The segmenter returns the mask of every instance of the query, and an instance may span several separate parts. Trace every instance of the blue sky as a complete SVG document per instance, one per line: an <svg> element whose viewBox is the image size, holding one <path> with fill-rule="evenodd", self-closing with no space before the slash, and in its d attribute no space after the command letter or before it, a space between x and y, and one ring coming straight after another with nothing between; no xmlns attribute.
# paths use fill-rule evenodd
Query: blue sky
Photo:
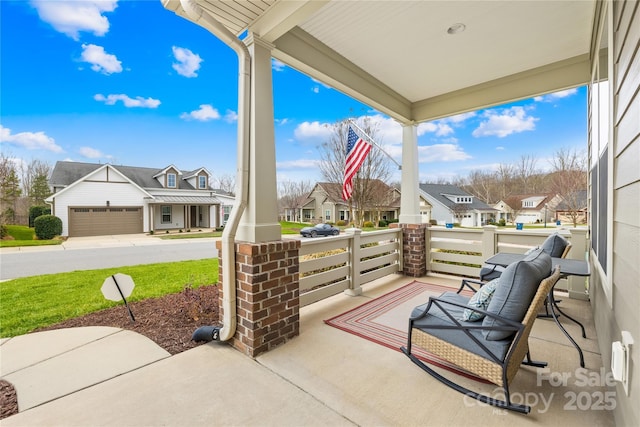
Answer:
<svg viewBox="0 0 640 427"><path fill-rule="evenodd" d="M235 53L205 30L164 9L159 0L130 1L114 0L82 1L35 0L31 1L1 1L0 139L2 152L20 161L45 160L52 165L61 160L163 168L172 164L185 171L205 166L215 176L235 174L237 114L237 61ZM491 170L501 163L514 163L524 155L536 155L539 169L549 168L547 160L557 148L586 149L586 87L575 89L420 125L418 129L420 181L455 177L476 169ZM367 106L274 60L273 72L278 180L322 180L317 164L319 157L318 147L328 135L328 126L344 118L368 116L380 124L377 142L397 159L401 159L401 125Z"/></svg>

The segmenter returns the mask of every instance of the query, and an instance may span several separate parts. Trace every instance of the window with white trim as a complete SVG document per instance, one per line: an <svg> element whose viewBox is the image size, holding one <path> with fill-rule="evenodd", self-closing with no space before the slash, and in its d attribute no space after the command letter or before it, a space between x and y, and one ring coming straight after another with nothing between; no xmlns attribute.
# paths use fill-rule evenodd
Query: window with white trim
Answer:
<svg viewBox="0 0 640 427"><path fill-rule="evenodd" d="M167 224L172 222L172 210L171 206L167 205L163 206L161 206L161 221L163 224Z"/></svg>
<svg viewBox="0 0 640 427"><path fill-rule="evenodd" d="M331 211L329 210L325 210L325 220L331 220Z"/></svg>
<svg viewBox="0 0 640 427"><path fill-rule="evenodd" d="M171 188L175 188L176 186L176 174L174 173L168 173L167 176L167 187Z"/></svg>
<svg viewBox="0 0 640 427"><path fill-rule="evenodd" d="M199 176L198 179L198 188L201 189L206 189L207 187L207 181L206 176Z"/></svg>

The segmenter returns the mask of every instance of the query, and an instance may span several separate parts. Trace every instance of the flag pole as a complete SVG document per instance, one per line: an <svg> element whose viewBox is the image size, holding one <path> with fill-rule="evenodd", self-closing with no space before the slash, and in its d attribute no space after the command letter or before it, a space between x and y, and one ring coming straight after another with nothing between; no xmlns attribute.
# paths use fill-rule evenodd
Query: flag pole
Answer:
<svg viewBox="0 0 640 427"><path fill-rule="evenodd" d="M378 149L390 159L397 166L399 170L402 170L402 166L388 153L379 145L362 129L357 125L353 119L348 119L348 122L352 125L367 139L370 144L374 146Z"/></svg>

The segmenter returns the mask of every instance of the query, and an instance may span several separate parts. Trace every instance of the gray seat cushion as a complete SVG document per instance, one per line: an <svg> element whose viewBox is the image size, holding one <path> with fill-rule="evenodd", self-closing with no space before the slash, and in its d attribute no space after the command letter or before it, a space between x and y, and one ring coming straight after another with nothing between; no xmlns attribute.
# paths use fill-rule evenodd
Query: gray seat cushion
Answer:
<svg viewBox="0 0 640 427"><path fill-rule="evenodd" d="M540 247L533 251L523 259L509 265L501 275L500 280L489 305L487 311L517 322L521 322L525 315L541 281L550 275L552 266L551 257ZM487 340L501 340L506 339L514 333L507 331L488 331L484 333ZM487 315L483 321L483 326L501 326L501 322Z"/></svg>
<svg viewBox="0 0 640 427"><path fill-rule="evenodd" d="M414 328L418 328L431 335L446 341L458 347L462 348L487 359L492 360L491 356L474 341L462 330L444 329L429 329L424 327L429 326L452 326L456 324L435 305L432 305L428 314L424 317L414 322ZM487 347L490 352L503 361L511 343L511 339L501 340L487 341L480 330L470 330L471 334L475 337ZM465 308L448 305L444 305L448 312L463 326L479 326L479 322L466 322L461 320L463 312ZM466 305L470 299L453 292L445 292L439 298L444 300ZM427 305L426 303L415 308L411 314L412 318L422 313Z"/></svg>
<svg viewBox="0 0 640 427"><path fill-rule="evenodd" d="M557 258L562 257L563 253L569 242L566 238L556 232L547 237L547 238L540 247L542 248L542 250L551 256Z"/></svg>

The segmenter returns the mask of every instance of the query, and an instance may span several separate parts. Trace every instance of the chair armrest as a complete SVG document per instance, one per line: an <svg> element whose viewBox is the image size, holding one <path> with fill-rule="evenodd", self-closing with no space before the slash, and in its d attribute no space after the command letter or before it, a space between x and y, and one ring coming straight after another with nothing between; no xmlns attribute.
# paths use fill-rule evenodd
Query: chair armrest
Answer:
<svg viewBox="0 0 640 427"><path fill-rule="evenodd" d="M457 292L455 292L459 294L466 288L464 287L471 289L474 293L478 292L479 288L483 286L486 283L481 281L468 279L463 279L459 288ZM474 284L478 285L478 288L475 287L470 284Z"/></svg>

